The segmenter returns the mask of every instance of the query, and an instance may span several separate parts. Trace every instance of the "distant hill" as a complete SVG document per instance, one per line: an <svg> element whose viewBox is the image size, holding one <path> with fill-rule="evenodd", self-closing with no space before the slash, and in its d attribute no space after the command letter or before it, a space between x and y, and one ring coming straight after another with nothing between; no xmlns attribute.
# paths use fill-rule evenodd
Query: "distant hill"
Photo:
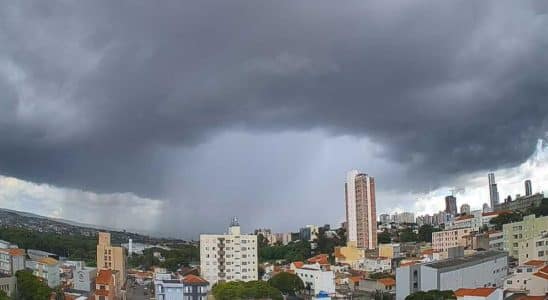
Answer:
<svg viewBox="0 0 548 300"><path fill-rule="evenodd" d="M180 239L158 237L154 237L147 234L141 234L120 229L77 222L59 218L52 218L32 213L8 209L4 208L0 208L0 227L19 228L40 232L48 232L63 235L72 235L95 236L98 231L109 231L112 236L113 243L126 243L130 238L135 242L139 242L151 244L184 244L188 242Z"/></svg>
<svg viewBox="0 0 548 300"><path fill-rule="evenodd" d="M124 231L121 229L111 227L101 226L92 224L82 223L77 222L60 218L53 218L40 215L32 213L8 209L4 208L0 208L0 211L3 211L13 213L25 217L43 219L51 220L51 221L63 223L74 226L88 228L103 230L112 231Z"/></svg>

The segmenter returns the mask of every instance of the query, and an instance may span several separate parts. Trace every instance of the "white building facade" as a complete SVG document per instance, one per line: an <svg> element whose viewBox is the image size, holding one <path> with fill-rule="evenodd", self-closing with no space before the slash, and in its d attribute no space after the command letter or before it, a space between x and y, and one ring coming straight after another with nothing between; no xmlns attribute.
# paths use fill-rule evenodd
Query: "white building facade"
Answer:
<svg viewBox="0 0 548 300"><path fill-rule="evenodd" d="M295 273L303 282L306 289L310 289L316 295L322 292L331 295L335 295L335 279L334 272L330 270L323 269L319 264L308 264L298 268L294 269Z"/></svg>
<svg viewBox="0 0 548 300"><path fill-rule="evenodd" d="M235 218L229 227L228 234L218 235L210 235L208 234L200 235L200 253L201 275L206 280L212 285L218 282L239 281L249 281L258 280L258 262L257 235L242 235L240 231L240 227Z"/></svg>
<svg viewBox="0 0 548 300"><path fill-rule="evenodd" d="M396 270L396 300L403 300L410 294L418 291L441 290L455 290L464 288L502 287L505 276L508 274L508 257L505 252L495 251L485 251L469 256L450 259L424 264L415 264L402 266Z"/></svg>
<svg viewBox="0 0 548 300"><path fill-rule="evenodd" d="M184 299L184 285L182 281L174 278L171 274L167 273L157 273L154 278L155 296L155 300L179 300Z"/></svg>

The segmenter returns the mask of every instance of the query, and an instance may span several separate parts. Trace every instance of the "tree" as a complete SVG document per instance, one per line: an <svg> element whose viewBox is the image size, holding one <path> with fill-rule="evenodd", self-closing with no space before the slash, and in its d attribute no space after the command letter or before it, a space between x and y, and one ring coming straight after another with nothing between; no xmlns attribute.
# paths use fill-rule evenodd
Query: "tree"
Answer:
<svg viewBox="0 0 548 300"><path fill-rule="evenodd" d="M17 283L17 294L15 299L26 300L48 300L52 293L52 291L46 284L42 282L30 272L22 270L16 273Z"/></svg>
<svg viewBox="0 0 548 300"><path fill-rule="evenodd" d="M504 224L505 224L522 221L523 217L520 213L513 212L511 213L499 214L499 215L495 217L490 220L490 224L494 225L496 230L502 230Z"/></svg>
<svg viewBox="0 0 548 300"><path fill-rule="evenodd" d="M548 216L548 198L544 198L541 202L539 206L533 207L531 208L527 211L527 215L535 214L536 217L547 216Z"/></svg>
<svg viewBox="0 0 548 300"><path fill-rule="evenodd" d="M418 235L414 233L412 229L410 228L406 228L399 232L399 238L400 242L414 242L418 241Z"/></svg>
<svg viewBox="0 0 548 300"><path fill-rule="evenodd" d="M266 299L279 300L283 299L281 292L264 281L252 281L248 282L234 281L233 282L219 283L213 287L212 292L216 300L228 300L251 299Z"/></svg>
<svg viewBox="0 0 548 300"><path fill-rule="evenodd" d="M379 272L377 273L373 273L369 274L369 278L372 279L392 278L395 279L395 276L389 273L383 272Z"/></svg>
<svg viewBox="0 0 548 300"><path fill-rule="evenodd" d="M0 290L0 300L10 300L10 299L6 293L4 291Z"/></svg>
<svg viewBox="0 0 548 300"><path fill-rule="evenodd" d="M435 232L440 231L439 229L435 228L432 225L426 224L420 227L418 231L418 239L419 241L428 242L432 242L432 233Z"/></svg>
<svg viewBox="0 0 548 300"><path fill-rule="evenodd" d="M293 261L301 261L311 257L311 247L309 241L295 241L297 242L292 242L284 246L270 246L262 248L259 248L259 260L261 261L284 260L292 262Z"/></svg>
<svg viewBox="0 0 548 300"><path fill-rule="evenodd" d="M322 226L319 230L318 238L314 241L318 244L316 249L317 253L327 253L330 255L330 259L334 262L334 258L332 255L334 252L335 247L340 246L345 246L346 240L341 238L338 234L330 236L327 235L327 230Z"/></svg>
<svg viewBox="0 0 548 300"><path fill-rule="evenodd" d="M443 291L435 290L431 290L427 292L422 291L416 292L407 296L404 300L439 300L456 299L456 297L453 291L449 290Z"/></svg>
<svg viewBox="0 0 548 300"><path fill-rule="evenodd" d="M389 231L388 230L384 230L379 234L377 236L377 240L378 244L384 244L391 243L391 235Z"/></svg>
<svg viewBox="0 0 548 300"><path fill-rule="evenodd" d="M297 275L285 272L281 272L272 277L268 282L271 286L278 289L284 294L294 295L299 292L305 289L305 287L303 282Z"/></svg>

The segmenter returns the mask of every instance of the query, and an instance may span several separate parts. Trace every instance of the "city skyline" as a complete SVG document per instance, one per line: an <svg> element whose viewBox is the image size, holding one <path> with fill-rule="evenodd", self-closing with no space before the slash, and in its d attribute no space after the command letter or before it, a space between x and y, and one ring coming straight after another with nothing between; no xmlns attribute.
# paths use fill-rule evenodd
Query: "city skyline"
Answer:
<svg viewBox="0 0 548 300"><path fill-rule="evenodd" d="M75 221L190 238L201 232L218 232L226 225L224 216L247 215L245 228L271 227L280 232L314 223L339 223L345 219L344 192L340 189L348 169L366 170L376 178L377 214L400 210L420 214L442 210L444 197L456 186L466 186L466 192L457 195L457 207L466 201L473 209L489 201L485 174L495 172L501 201L508 195L523 194L524 180L531 179L534 193L548 185L547 157L536 161L534 152L537 139L547 139L546 62L547 35L546 5L523 1L442 2L438 1L350 1L346 3L289 1L261 4L238 0L228 3L186 1L182 3L144 4L101 1L74 4L55 0L36 5L10 1L1 11L0 56L0 206ZM322 217L310 212L312 207L329 207ZM286 218L284 224L278 224L280 214Z"/></svg>

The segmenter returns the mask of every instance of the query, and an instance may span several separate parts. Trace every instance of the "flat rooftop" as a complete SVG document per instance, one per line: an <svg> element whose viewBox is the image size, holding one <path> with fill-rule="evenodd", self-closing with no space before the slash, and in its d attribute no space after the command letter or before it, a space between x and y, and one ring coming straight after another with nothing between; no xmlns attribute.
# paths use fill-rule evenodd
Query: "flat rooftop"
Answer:
<svg viewBox="0 0 548 300"><path fill-rule="evenodd" d="M430 267L435 269L458 268L470 266L475 265L480 263L498 258L502 258L507 256L507 252L497 251L493 251L489 251L479 252L469 256L460 257L456 258L452 258L425 264L425 266Z"/></svg>

